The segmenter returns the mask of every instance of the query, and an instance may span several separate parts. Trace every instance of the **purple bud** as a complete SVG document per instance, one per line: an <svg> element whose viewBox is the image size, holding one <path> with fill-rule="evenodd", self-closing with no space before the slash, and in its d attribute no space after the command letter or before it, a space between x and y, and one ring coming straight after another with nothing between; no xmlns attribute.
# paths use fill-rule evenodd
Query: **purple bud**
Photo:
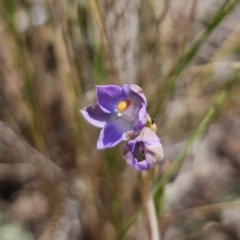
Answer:
<svg viewBox="0 0 240 240"><path fill-rule="evenodd" d="M144 170L148 170L152 168L154 166L162 161L163 157L163 149L160 140L157 136L150 128L144 127L139 136L132 140L128 141L123 151L123 157L126 161L129 164L135 169L139 171Z"/></svg>

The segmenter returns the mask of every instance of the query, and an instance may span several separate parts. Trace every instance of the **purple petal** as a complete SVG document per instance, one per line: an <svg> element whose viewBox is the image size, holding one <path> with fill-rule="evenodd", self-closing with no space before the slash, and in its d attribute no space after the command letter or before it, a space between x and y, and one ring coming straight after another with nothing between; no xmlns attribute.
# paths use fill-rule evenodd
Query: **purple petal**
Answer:
<svg viewBox="0 0 240 240"><path fill-rule="evenodd" d="M95 103L81 110L80 110L83 115L88 122L97 127L103 128L105 125L107 120L108 120L110 116L111 115L105 112L100 108L98 103Z"/></svg>
<svg viewBox="0 0 240 240"><path fill-rule="evenodd" d="M145 95L143 92L142 87L141 89L138 85L132 84L124 84L123 87L124 90L127 94L130 100L134 105L138 107L140 105L138 104L145 103L143 104L147 105L147 103Z"/></svg>
<svg viewBox="0 0 240 240"><path fill-rule="evenodd" d="M120 113L122 114L124 119L127 121L132 122L135 118L135 108L133 104L130 104L125 110Z"/></svg>
<svg viewBox="0 0 240 240"><path fill-rule="evenodd" d="M143 128L146 124L147 120L146 115L147 117L146 105L142 103L139 105L139 109L137 119L135 122L134 126L134 130L139 130Z"/></svg>
<svg viewBox="0 0 240 240"><path fill-rule="evenodd" d="M115 108L116 108L118 103L123 100L128 99L128 97L121 87L114 85L108 85L104 86L96 86L97 92L97 96L98 102L103 111L110 113L114 112Z"/></svg>
<svg viewBox="0 0 240 240"><path fill-rule="evenodd" d="M122 141L122 137L123 133L128 131L131 127L131 124L123 119L124 118L119 118L119 119L113 122L108 122L103 130L102 129L97 143L97 149L102 149L109 148L115 146Z"/></svg>
<svg viewBox="0 0 240 240"><path fill-rule="evenodd" d="M133 163L131 164L133 168L134 168L139 171L145 170L149 170L150 168L149 164L148 164L147 160L144 160L140 162L136 162L138 161L134 158Z"/></svg>
<svg viewBox="0 0 240 240"><path fill-rule="evenodd" d="M149 128L148 127L144 127L140 134L136 139L139 141L143 141L144 143L151 144L151 142L155 142L159 143L160 141L160 140L157 136L154 131L153 131Z"/></svg>
<svg viewBox="0 0 240 240"><path fill-rule="evenodd" d="M126 145L129 150L129 151L133 152L135 148L136 141L135 140L132 140L128 141L127 145Z"/></svg>
<svg viewBox="0 0 240 240"><path fill-rule="evenodd" d="M145 156L148 161L149 162L155 164L162 161L163 157L163 150L162 145L159 140L158 142L154 141L156 142L151 142L145 143Z"/></svg>
<svg viewBox="0 0 240 240"><path fill-rule="evenodd" d="M143 170L147 170L149 169L149 165L147 161L145 160L144 160L140 162L137 161L135 157L134 159L133 153L135 146L135 142L133 139L131 142L130 140L124 148L123 151L123 157L128 164L132 166L135 170L141 171Z"/></svg>
<svg viewBox="0 0 240 240"><path fill-rule="evenodd" d="M147 161L149 165L149 169L150 169L157 164L161 162L158 157L151 153L145 153L145 156Z"/></svg>
<svg viewBox="0 0 240 240"><path fill-rule="evenodd" d="M123 157L127 163L131 165L134 159L134 158L132 153L134 148L135 143L134 141L130 141L132 142L130 147L129 145L129 141L127 145L126 144L123 150ZM132 151L131 149L132 147Z"/></svg>

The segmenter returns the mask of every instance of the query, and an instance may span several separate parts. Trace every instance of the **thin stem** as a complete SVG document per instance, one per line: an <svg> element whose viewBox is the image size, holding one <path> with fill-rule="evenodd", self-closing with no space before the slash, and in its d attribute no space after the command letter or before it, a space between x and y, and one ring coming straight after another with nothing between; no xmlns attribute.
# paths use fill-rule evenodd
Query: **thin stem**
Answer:
<svg viewBox="0 0 240 240"><path fill-rule="evenodd" d="M158 228L158 224L156 212L152 196L151 194L148 199L147 205L147 209L149 221L151 232L151 240L160 240L160 236Z"/></svg>

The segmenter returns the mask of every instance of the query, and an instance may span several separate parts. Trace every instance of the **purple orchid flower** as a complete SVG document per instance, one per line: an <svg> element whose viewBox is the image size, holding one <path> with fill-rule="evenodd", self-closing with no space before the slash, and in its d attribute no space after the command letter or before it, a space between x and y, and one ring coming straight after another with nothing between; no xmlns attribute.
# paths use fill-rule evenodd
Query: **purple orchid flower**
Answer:
<svg viewBox="0 0 240 240"><path fill-rule="evenodd" d="M142 90L139 86L132 84L124 84L122 88L116 85L96 86L97 94L97 103L93 104L81 110L81 112L87 121L93 125L97 127L103 128L100 133L100 135L97 144L97 149L102 149L109 148L115 146L123 140L122 137L124 133L131 131L139 131L145 126L146 122L146 106L147 104L145 96Z"/></svg>
<svg viewBox="0 0 240 240"><path fill-rule="evenodd" d="M144 170L148 170L150 169L157 164L162 161L163 157L163 149L160 140L154 132L150 128L146 127L144 127L139 136L138 135L135 139L128 141L128 142L123 150L123 157L129 165L130 165L135 169L139 171Z"/></svg>

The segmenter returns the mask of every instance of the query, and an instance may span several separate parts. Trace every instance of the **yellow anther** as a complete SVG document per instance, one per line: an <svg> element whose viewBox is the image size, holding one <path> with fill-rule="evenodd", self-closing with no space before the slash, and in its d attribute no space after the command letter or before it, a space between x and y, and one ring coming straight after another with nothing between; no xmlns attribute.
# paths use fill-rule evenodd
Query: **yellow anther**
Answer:
<svg viewBox="0 0 240 240"><path fill-rule="evenodd" d="M129 100L124 100L120 102L119 101L117 108L119 112L120 110L120 112L125 110L129 105L130 104Z"/></svg>

